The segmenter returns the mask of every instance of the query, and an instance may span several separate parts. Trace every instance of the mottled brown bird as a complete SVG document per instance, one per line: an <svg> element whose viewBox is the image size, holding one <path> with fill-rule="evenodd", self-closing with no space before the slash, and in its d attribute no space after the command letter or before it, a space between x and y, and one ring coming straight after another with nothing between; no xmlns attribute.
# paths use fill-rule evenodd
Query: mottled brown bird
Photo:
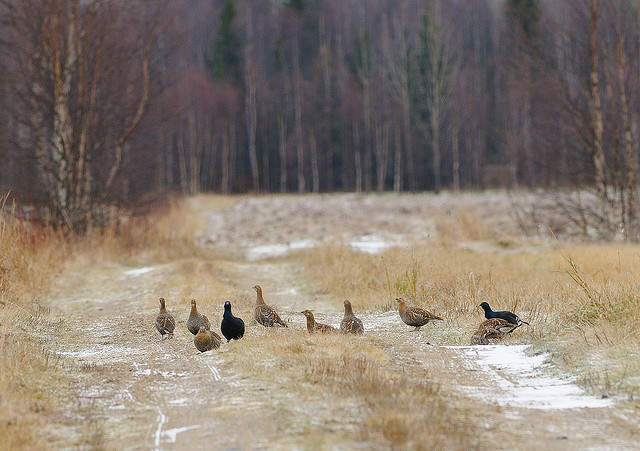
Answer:
<svg viewBox="0 0 640 451"><path fill-rule="evenodd" d="M167 312L165 304L165 299L161 297L159 299L160 308L159 313L156 319L155 325L157 329L163 338L173 338L173 333L175 326L175 320L172 315Z"/></svg>
<svg viewBox="0 0 640 451"><path fill-rule="evenodd" d="M263 298L262 289L258 284L252 287L257 292L256 305L254 311L254 319L260 324L266 327L280 326L281 327L288 327L286 323L281 319L273 307L266 304Z"/></svg>
<svg viewBox="0 0 640 451"><path fill-rule="evenodd" d="M415 327L414 331L418 331L422 326L426 325L429 321L436 320L444 320L424 309L419 307L407 306L403 298L396 298L398 305L399 316L405 324Z"/></svg>
<svg viewBox="0 0 640 451"><path fill-rule="evenodd" d="M524 324L530 325L529 323L520 319L515 313L508 311L493 311L487 302L483 302L478 306L482 307L485 313L485 318L490 319L496 318L503 319L514 325L518 327Z"/></svg>
<svg viewBox="0 0 640 451"><path fill-rule="evenodd" d="M208 330L202 325L194 338L194 343L197 349L201 352L205 352L215 348L219 348L222 341L220 336L216 333L212 331Z"/></svg>
<svg viewBox="0 0 640 451"><path fill-rule="evenodd" d="M341 322L340 329L343 333L362 334L364 333L364 327L362 321L353 314L352 306L349 300L345 300L344 305L345 311L343 319Z"/></svg>
<svg viewBox="0 0 640 451"><path fill-rule="evenodd" d="M307 328L309 333L313 333L317 332L324 333L335 333L339 331L337 329L329 325L316 322L313 313L309 310L303 310L301 313L306 316L307 324Z"/></svg>
<svg viewBox="0 0 640 451"><path fill-rule="evenodd" d="M187 321L187 326L189 331L194 335L198 334L200 327L204 326L206 330L210 330L210 324L208 318L198 312L195 299L191 299L191 309L189 317Z"/></svg>
<svg viewBox="0 0 640 451"><path fill-rule="evenodd" d="M492 318L482 322L472 336L470 343L472 345L485 345L489 344L493 341L501 340L505 334L512 332L517 326L501 318Z"/></svg>

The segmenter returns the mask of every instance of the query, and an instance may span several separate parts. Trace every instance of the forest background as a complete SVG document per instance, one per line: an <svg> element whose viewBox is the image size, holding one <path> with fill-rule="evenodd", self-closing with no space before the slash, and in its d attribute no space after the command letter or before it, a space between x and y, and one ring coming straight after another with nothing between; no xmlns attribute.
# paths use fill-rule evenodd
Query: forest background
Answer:
<svg viewBox="0 0 640 451"><path fill-rule="evenodd" d="M25 215L81 232L105 221L119 206L134 211L168 193L234 192L432 191L510 187L557 189L592 193L591 204L575 197L557 200L559 206L602 238L638 239L637 177L640 112L640 2L633 0L598 1L594 0L348 0L190 0L160 1L0 0L0 187L30 208Z"/></svg>

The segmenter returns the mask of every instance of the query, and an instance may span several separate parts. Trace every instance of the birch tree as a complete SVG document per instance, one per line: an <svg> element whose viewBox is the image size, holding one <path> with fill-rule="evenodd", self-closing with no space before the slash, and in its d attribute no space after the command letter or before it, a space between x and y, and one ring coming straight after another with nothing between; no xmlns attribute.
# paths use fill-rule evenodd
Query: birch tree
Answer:
<svg viewBox="0 0 640 451"><path fill-rule="evenodd" d="M27 149L35 149L39 178L52 206L57 224L82 232L99 220L105 205L113 201L112 191L117 183L124 153L146 112L150 97L152 78L150 67L155 39L159 32L166 5L162 2L147 3L143 2L59 0L29 0L13 2L9 11L11 15L9 35L13 59L11 79L16 101L14 115L20 127L18 146Z"/></svg>

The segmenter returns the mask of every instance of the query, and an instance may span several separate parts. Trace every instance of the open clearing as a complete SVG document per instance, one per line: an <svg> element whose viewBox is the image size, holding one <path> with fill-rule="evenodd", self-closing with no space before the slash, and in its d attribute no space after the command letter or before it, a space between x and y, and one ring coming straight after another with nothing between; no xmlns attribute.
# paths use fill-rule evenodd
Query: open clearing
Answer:
<svg viewBox="0 0 640 451"><path fill-rule="evenodd" d="M437 387L439 395L454 411L451 417L467 425L473 440L463 446L481 449L630 449L637 446L639 413L612 400L589 395L534 349L522 343L527 328L518 329L519 343L472 348L447 339L459 325L453 320L427 325L416 333L400 321L396 311L355 311L365 324L364 337L318 337L307 334L301 310L312 307L318 320L337 326L342 318L342 300L318 292L289 254L315 246L338 243L379 258L377 253L391 246L411 247L414 242L440 239L443 221L460 222L450 218L452 210L470 205L481 213L485 229L518 236L519 232L509 212L510 200L481 195L451 196L363 196L349 194L325 196L285 196L241 198L227 208L213 210L205 197L192 200L192 206L207 222L197 243L220 256L212 263L196 257L136 267L94 266L63 275L48 302L65 321L59 330L42 333L47 345L74 371L68 407L70 427L55 432L61 447L103 447L109 449L183 449L199 447L207 449L394 449L394 442L371 426L373 407L357 396L345 396L321 382L290 377L293 372L262 343L288 342L290 352L314 354L324 346L378 349L386 371L404 374L404 381L419 383L425 380ZM199 354L185 325L191 296L198 299L199 310L208 315L218 333L224 300L231 299L235 314L245 319L247 330L245 337L211 352ZM255 283L263 286L267 302L277 307L290 328L269 330L251 322ZM177 320L175 339L162 341L153 325L159 296L167 298L167 307ZM400 448L462 448L455 440L435 443L404 443ZM462 234L459 245L493 249L492 240L468 242ZM212 293L208 278L215 278L224 288ZM551 244L543 239L534 246L542 248ZM298 374L314 374L303 367Z"/></svg>

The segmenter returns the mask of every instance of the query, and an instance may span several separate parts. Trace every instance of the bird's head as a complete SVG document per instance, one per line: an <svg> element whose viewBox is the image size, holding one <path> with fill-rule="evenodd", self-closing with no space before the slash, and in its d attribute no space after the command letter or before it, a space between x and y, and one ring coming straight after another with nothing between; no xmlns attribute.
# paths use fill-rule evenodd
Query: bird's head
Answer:
<svg viewBox="0 0 640 451"><path fill-rule="evenodd" d="M400 297L399 297L395 299L397 303L401 305L405 303L404 299Z"/></svg>
<svg viewBox="0 0 640 451"><path fill-rule="evenodd" d="M301 313L307 317L313 316L313 313L309 310L307 309L300 312Z"/></svg>
<svg viewBox="0 0 640 451"><path fill-rule="evenodd" d="M190 301L192 307L195 307L196 305L196 300L192 298Z"/></svg>
<svg viewBox="0 0 640 451"><path fill-rule="evenodd" d="M201 326L199 330L199 333L206 333L207 330L206 329L204 326Z"/></svg>
<svg viewBox="0 0 640 451"><path fill-rule="evenodd" d="M486 311L491 309L490 308L490 307L488 303L486 302L481 302L483 303L479 304L479 307L484 308L482 309Z"/></svg>
<svg viewBox="0 0 640 451"><path fill-rule="evenodd" d="M263 291L262 290L260 286L261 285L254 285L252 288L257 292L259 293Z"/></svg>
<svg viewBox="0 0 640 451"><path fill-rule="evenodd" d="M158 300L161 307L165 306L165 299L162 297L161 296Z"/></svg>
<svg viewBox="0 0 640 451"><path fill-rule="evenodd" d="M230 301L225 301L224 306L224 310L227 311L231 311L231 305Z"/></svg>

